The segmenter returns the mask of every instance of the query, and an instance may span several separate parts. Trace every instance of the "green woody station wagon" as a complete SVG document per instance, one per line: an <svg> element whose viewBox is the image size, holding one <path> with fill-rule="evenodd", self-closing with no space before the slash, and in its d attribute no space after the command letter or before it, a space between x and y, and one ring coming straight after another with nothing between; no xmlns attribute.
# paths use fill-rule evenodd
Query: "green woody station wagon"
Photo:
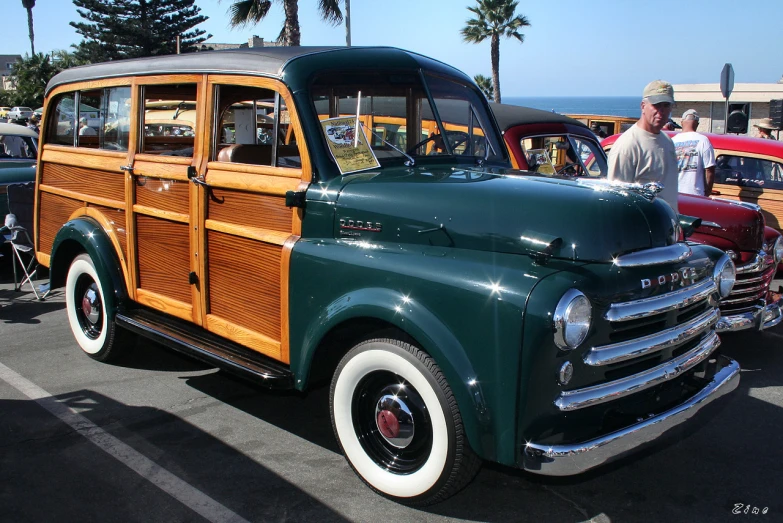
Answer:
<svg viewBox="0 0 783 523"><path fill-rule="evenodd" d="M200 53L90 65L60 72L48 85L37 176L36 245L37 259L51 269L52 288L64 287L69 321L78 345L92 358L107 362L118 354L131 331L267 386L300 390L331 381L330 406L334 433L350 465L372 489L399 502L420 505L442 501L470 482L483 459L547 475L573 475L613 460L663 435L739 385L738 363L717 353L718 300L731 292L736 272L730 259L716 248L686 244L678 216L656 196L657 187L600 185L511 170L506 148L486 100L465 74L425 56L392 48L318 48L297 47ZM74 107L103 107L99 118L81 119Z"/></svg>

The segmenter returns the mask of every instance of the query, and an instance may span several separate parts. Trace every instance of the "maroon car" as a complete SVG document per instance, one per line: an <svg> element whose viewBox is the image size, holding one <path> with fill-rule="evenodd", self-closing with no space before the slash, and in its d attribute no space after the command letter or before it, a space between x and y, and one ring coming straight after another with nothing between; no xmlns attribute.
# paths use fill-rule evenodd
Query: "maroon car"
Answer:
<svg viewBox="0 0 783 523"><path fill-rule="evenodd" d="M722 316L716 328L720 332L730 332L753 328L761 330L775 326L783 320L783 299L778 289L773 292L770 288L777 266L783 259L783 237L775 230L766 226L764 217L757 204L680 194L678 202L681 215L701 218L699 224L689 232L688 241L715 246L727 252L735 262L737 269L737 282L730 296L721 303ZM585 181L605 179L608 171L605 152L602 145L609 148L617 136L607 138L601 145L587 126L576 120L559 114L522 107L502 104L491 104L500 127L515 168L555 176L576 177Z"/></svg>

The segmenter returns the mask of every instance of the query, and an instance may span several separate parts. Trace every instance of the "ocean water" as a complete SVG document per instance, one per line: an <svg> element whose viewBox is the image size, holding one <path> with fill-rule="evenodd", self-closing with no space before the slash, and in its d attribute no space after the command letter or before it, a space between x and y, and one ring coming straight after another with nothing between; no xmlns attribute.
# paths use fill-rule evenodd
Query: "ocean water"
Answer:
<svg viewBox="0 0 783 523"><path fill-rule="evenodd" d="M502 102L506 104L525 106L565 114L593 114L632 117L640 117L640 99L634 96L626 97L503 97Z"/></svg>

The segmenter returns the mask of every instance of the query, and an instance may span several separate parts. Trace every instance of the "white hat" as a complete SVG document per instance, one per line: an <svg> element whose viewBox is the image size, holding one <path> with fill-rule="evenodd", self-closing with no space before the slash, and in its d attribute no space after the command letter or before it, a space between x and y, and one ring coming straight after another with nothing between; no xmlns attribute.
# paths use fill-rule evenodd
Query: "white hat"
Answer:
<svg viewBox="0 0 783 523"><path fill-rule="evenodd" d="M689 109L683 113L682 118L683 121L689 119L692 115L691 119L699 121L698 120L700 119L697 111L693 109Z"/></svg>

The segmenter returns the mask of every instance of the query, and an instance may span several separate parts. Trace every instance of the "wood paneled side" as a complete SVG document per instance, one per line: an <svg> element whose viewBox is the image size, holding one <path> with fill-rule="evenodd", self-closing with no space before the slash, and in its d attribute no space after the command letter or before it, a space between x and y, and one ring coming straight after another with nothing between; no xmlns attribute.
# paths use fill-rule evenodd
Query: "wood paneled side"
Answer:
<svg viewBox="0 0 783 523"><path fill-rule="evenodd" d="M291 232L292 209L285 206L285 200L281 197L223 189L212 189L212 194L208 201L208 219L239 225L254 227L289 233Z"/></svg>
<svg viewBox="0 0 783 523"><path fill-rule="evenodd" d="M51 250L55 236L62 226L76 210L86 205L82 202L43 192L40 195L40 202L39 211L40 215L39 238L39 251L46 254L51 254Z"/></svg>
<svg viewBox="0 0 783 523"><path fill-rule="evenodd" d="M274 340L281 340L280 313L281 302L280 293L281 255L282 250L280 246L270 245L209 230L207 236L209 255L209 312L232 323L260 333Z"/></svg>
<svg viewBox="0 0 783 523"><path fill-rule="evenodd" d="M86 195L121 201L125 201L124 175L121 171L114 172L91 169L48 163L42 163L42 184Z"/></svg>
<svg viewBox="0 0 783 523"><path fill-rule="evenodd" d="M174 180L154 178L149 178L141 176L135 178L136 182L136 204L148 207L184 214L189 213L189 182Z"/></svg>
<svg viewBox="0 0 783 523"><path fill-rule="evenodd" d="M109 221L112 226L113 230L116 235L121 247L123 256L127 260L128 258L127 243L126 224L125 211L123 210L111 208L103 206L88 204L89 207L94 208L101 212Z"/></svg>
<svg viewBox="0 0 783 523"><path fill-rule="evenodd" d="M139 287L191 305L191 292L188 276L190 271L189 228L188 224L178 223L142 215L136 215L136 226Z"/></svg>

